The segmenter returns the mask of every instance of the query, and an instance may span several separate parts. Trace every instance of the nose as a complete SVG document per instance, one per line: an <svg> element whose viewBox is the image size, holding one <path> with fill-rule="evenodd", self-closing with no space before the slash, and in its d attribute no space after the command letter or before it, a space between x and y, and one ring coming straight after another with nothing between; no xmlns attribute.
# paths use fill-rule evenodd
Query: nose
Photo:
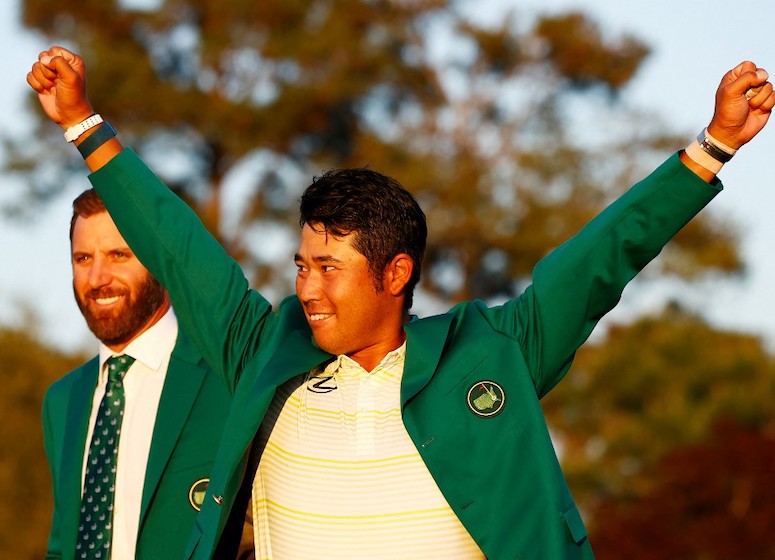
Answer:
<svg viewBox="0 0 775 560"><path fill-rule="evenodd" d="M112 280L112 275L110 272L110 267L103 259L95 259L89 269L88 276L88 281L90 288L94 289L108 285Z"/></svg>
<svg viewBox="0 0 775 560"><path fill-rule="evenodd" d="M296 283L296 288L297 296L301 302L305 303L307 302L319 300L321 292L321 284L319 275L312 271L311 271L306 274L297 276Z"/></svg>

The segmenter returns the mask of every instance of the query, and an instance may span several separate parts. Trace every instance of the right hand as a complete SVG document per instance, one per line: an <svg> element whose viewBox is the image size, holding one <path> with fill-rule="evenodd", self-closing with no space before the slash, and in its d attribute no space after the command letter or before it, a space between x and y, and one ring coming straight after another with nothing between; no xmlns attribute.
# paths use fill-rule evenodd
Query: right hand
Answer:
<svg viewBox="0 0 775 560"><path fill-rule="evenodd" d="M758 68L753 62L744 61L724 75L716 94L716 103L713 117L707 128L709 134L721 142L737 150L758 134L766 124L775 105L775 92L772 85L768 80L768 73L762 68ZM753 90L750 98L745 95L749 88Z"/></svg>
<svg viewBox="0 0 775 560"><path fill-rule="evenodd" d="M61 47L55 46L41 53L27 75L27 82L38 94L38 98L45 113L51 120L66 129L79 123L94 113L86 93L86 72L83 60L77 55Z"/></svg>

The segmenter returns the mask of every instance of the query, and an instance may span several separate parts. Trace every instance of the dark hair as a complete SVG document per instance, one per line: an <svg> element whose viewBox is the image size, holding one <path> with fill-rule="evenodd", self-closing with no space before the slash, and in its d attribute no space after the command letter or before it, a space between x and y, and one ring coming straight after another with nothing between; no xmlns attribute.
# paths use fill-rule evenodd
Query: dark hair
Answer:
<svg viewBox="0 0 775 560"><path fill-rule="evenodd" d="M70 241L72 241L75 224L78 217L82 217L86 218L103 212L107 212L105 205L95 190L91 188L81 193L72 203L73 211L70 224Z"/></svg>
<svg viewBox="0 0 775 560"><path fill-rule="evenodd" d="M394 179L365 168L335 169L313 179L313 183L305 190L300 202L300 225L321 226L328 233L338 237L353 234L352 246L366 257L377 291L382 289L381 281L388 263L399 253L407 253L411 258L414 265L412 276L406 286L404 306L407 311L411 308L414 289L420 278L427 233L425 215L414 197Z"/></svg>

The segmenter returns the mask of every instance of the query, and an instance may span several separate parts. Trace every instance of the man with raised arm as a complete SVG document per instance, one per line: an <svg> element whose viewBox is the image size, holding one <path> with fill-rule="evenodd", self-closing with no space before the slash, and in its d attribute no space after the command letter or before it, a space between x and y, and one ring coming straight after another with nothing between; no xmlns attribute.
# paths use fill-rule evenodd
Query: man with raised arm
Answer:
<svg viewBox="0 0 775 560"><path fill-rule="evenodd" d="M419 278L426 237L425 216L412 196L393 179L366 169L335 170L315 179L302 196L300 209L301 239L296 255L296 292L274 308L257 292L250 289L243 273L192 213L130 150L122 148L112 129L95 114L86 94L84 60L58 46L42 53L27 76L47 115L73 139L92 173L90 177L131 248L168 290L180 320L212 367L222 375L235 394L206 499L189 545L188 557L211 558L240 489L249 488L256 558L303 558L588 559L594 557L582 520L562 474L540 406L540 399L567 373L576 351L603 315L617 303L626 284L722 189L715 177L724 162L764 127L775 101L767 73L750 62L742 63L721 78L713 118L699 137L614 202L573 237L535 265L532 284L519 297L493 308L478 301L459 304L443 315L419 319L409 317L413 290Z"/></svg>

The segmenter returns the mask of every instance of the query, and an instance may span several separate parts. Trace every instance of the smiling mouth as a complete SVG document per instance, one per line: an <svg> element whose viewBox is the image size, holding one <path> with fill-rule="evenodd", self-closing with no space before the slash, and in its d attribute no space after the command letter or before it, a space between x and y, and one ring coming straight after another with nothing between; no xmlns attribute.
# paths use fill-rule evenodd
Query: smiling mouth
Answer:
<svg viewBox="0 0 775 560"><path fill-rule="evenodd" d="M309 314L309 321L312 322L318 322L329 318L333 316L333 314L321 314L317 313L319 314Z"/></svg>
<svg viewBox="0 0 775 560"><path fill-rule="evenodd" d="M102 306L106 306L111 305L119 301L123 296L117 295L116 296L97 298L92 299L99 305Z"/></svg>

